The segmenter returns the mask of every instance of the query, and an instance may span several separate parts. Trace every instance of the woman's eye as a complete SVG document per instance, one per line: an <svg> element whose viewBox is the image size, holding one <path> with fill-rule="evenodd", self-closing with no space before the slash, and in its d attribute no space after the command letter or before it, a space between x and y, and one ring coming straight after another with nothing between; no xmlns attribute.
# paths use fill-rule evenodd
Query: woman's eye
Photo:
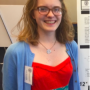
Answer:
<svg viewBox="0 0 90 90"><path fill-rule="evenodd" d="M44 7L40 7L39 10L39 11L43 11L44 12L48 10L48 9Z"/></svg>
<svg viewBox="0 0 90 90"><path fill-rule="evenodd" d="M60 9L58 8L54 8L55 13L56 12L60 12Z"/></svg>

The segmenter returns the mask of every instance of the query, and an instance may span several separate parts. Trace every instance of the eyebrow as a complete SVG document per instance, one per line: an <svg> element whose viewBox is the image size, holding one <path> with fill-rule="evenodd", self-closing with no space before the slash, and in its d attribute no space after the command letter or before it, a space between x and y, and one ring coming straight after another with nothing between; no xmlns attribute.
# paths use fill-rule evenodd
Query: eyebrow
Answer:
<svg viewBox="0 0 90 90"><path fill-rule="evenodd" d="M43 5L45 6L41 5L36 7L45 7L49 8L50 7ZM54 6L51 8L57 7L62 8L59 6Z"/></svg>

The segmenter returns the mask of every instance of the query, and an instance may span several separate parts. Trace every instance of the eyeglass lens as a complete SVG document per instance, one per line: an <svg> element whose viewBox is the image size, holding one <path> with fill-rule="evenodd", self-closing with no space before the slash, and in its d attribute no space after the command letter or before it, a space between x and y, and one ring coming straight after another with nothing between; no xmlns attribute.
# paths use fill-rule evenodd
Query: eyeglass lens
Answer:
<svg viewBox="0 0 90 90"><path fill-rule="evenodd" d="M57 15L61 15L62 13L62 11L60 7L55 7L51 9L47 8L49 7L42 6L40 7L38 7L38 9L39 13L44 15L49 13L50 9L53 13L53 14Z"/></svg>

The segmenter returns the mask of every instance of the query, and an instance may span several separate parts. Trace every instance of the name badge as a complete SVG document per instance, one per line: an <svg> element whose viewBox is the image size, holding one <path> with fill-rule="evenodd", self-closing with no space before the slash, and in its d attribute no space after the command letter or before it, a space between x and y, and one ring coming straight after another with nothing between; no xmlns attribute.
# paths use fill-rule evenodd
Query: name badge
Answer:
<svg viewBox="0 0 90 90"><path fill-rule="evenodd" d="M31 85L32 85L33 72L33 68L28 66L25 66L25 82Z"/></svg>

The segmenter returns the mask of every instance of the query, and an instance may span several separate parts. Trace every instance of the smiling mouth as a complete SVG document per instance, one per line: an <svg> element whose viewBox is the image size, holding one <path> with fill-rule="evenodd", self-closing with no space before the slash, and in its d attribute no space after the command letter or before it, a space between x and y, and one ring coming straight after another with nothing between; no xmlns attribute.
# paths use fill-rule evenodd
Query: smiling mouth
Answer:
<svg viewBox="0 0 90 90"><path fill-rule="evenodd" d="M45 23L49 24L53 24L57 21L44 21Z"/></svg>

